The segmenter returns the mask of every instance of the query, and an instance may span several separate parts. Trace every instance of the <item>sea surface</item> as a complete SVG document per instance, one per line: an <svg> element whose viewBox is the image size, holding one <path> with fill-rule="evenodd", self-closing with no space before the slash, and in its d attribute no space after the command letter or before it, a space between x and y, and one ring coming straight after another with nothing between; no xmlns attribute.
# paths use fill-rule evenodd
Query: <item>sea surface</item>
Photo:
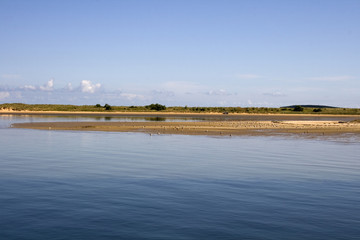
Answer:
<svg viewBox="0 0 360 240"><path fill-rule="evenodd" d="M89 132L35 130L10 128L11 123L37 121L95 121L90 117L22 116L0 115L0 239L35 239L194 239L360 239L360 142L356 139L305 139L280 136L274 137L249 136L229 137L186 136L176 135L152 135L137 133ZM152 119L97 119L101 121L148 121ZM170 119L159 119L166 122Z"/></svg>

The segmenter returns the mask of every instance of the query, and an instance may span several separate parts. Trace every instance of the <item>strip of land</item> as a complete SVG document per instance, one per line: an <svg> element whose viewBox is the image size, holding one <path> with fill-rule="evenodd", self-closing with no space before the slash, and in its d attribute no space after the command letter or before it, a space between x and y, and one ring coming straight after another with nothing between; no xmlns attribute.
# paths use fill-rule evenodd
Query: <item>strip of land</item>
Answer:
<svg viewBox="0 0 360 240"><path fill-rule="evenodd" d="M9 115L24 115L37 116L41 115L46 116L83 116L106 117L142 117L187 118L197 118L222 121L227 120L233 120L235 121L240 120L259 121L264 120L268 121L287 120L311 120L315 121L319 120L338 121L348 121L360 119L360 115L350 115L328 114L308 114L298 113L300 114L293 113L289 114L283 113L279 114L269 113L235 113L227 114L211 112L210 113L168 112L97 112L75 111L16 111L9 109L0 109L0 116Z"/></svg>
<svg viewBox="0 0 360 240"><path fill-rule="evenodd" d="M85 122L46 122L16 123L11 126L15 128L23 128L49 130L95 131L134 132L141 132L151 134L172 134L195 135L216 135L220 136L241 135L268 135L268 136L280 134L323 135L332 135L348 133L357 134L360 136L360 115L300 114L246 114L242 113L234 114L210 113L150 112L82 112L56 111L15 111L2 109L0 116L9 115L25 115L36 116L40 115L69 117L78 116L89 118L96 117L97 121L89 122L87 118ZM123 117L134 117L137 121L124 122ZM116 121L118 116L123 121ZM169 119L173 120L170 122L166 121ZM103 122L101 118L105 118Z"/></svg>
<svg viewBox="0 0 360 240"><path fill-rule="evenodd" d="M132 113L143 112L152 113L156 112L160 113L196 113L200 114L209 113L217 113L240 114L244 113L251 114L322 114L349 115L356 115L360 116L360 109L354 108L344 108L319 105L295 105L277 108L261 107L242 107L238 106L234 107L224 107L174 106L167 106L156 103L144 106L110 106L108 103L101 107L101 104L91 105L74 105L52 104L34 104L12 103L0 104L0 110L17 112L24 111L36 111L49 112L53 111L76 112L80 112L89 113L93 112L110 113L116 113L121 112Z"/></svg>
<svg viewBox="0 0 360 240"><path fill-rule="evenodd" d="M214 121L184 122L105 122L101 121L95 122L45 122L19 123L13 124L12 127L17 128L22 128L48 130L94 131L130 132L141 132L151 134L171 134L194 135L232 136L233 135L263 135L268 136L280 134L325 135L329 135L349 133L360 134L360 120L345 121L333 121L309 120L295 121Z"/></svg>

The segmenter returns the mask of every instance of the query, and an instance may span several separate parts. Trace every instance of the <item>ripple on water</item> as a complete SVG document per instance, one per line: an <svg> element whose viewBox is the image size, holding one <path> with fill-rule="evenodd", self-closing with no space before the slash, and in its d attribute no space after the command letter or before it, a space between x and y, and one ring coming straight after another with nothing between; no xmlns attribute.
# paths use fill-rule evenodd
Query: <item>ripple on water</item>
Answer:
<svg viewBox="0 0 360 240"><path fill-rule="evenodd" d="M146 134L93 132L59 132L18 129L1 129L0 142L0 239L214 239L356 239L360 234L358 227L360 221L359 162L360 149L358 142L347 143L334 141L319 141L315 139L295 139L279 137L244 137L218 138L199 136L158 135L150 137ZM0 121L3 126L9 123L9 119Z"/></svg>

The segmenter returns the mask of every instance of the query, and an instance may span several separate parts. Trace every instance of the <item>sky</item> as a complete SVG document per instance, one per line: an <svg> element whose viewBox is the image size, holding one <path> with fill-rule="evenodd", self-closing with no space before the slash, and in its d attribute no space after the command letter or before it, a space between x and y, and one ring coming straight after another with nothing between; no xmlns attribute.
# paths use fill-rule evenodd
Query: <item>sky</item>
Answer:
<svg viewBox="0 0 360 240"><path fill-rule="evenodd" d="M276 107L303 104L314 104L344 107L360 108L360 0L282 0L203 0L143 0L87 0L82 1L0 0L0 103L55 104L107 104L120 106L143 105L158 103L168 106L213 106Z"/></svg>

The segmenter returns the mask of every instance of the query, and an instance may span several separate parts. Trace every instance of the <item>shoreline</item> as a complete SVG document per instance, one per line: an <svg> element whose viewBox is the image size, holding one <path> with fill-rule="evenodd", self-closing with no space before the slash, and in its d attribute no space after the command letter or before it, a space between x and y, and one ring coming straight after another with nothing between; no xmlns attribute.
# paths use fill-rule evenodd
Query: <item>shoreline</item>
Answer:
<svg viewBox="0 0 360 240"><path fill-rule="evenodd" d="M296 113L292 114L286 113L232 113L226 114L214 112L199 113L193 112L165 112L161 111L147 112L103 112L69 111L20 111L8 110L0 109L0 115L8 114L19 115L91 115L98 116L105 115L103 116L120 115L118 116L127 115L161 115L184 116L228 116L294 116L298 117L305 116L310 117L308 116L315 117L355 117L360 119L360 115L333 114L320 114L316 113L312 114L304 113Z"/></svg>
<svg viewBox="0 0 360 240"><path fill-rule="evenodd" d="M312 114L266 114L232 113L228 114L216 113L192 113L170 112L78 112L56 111L7 111L1 110L0 116L26 115L35 116L50 116L72 117L76 116L87 117L104 117L106 120L92 121L44 122L16 123L11 126L14 128L22 128L46 130L96 131L121 132L141 132L151 134L170 134L193 135L210 135L214 136L251 135L273 136L281 134L310 135L336 135L349 133L360 134L360 115L354 115ZM116 121L116 117L122 118L127 117L144 118L144 121ZM166 121L166 117L176 119L176 121ZM149 117L158 119L154 121L146 121ZM113 121L105 121L110 117L114 117ZM186 121L187 118L194 121Z"/></svg>
<svg viewBox="0 0 360 240"><path fill-rule="evenodd" d="M156 134L169 134L192 135L221 136L251 135L272 136L283 134L310 135L336 135L349 133L360 134L360 122L318 121L212 121L190 122L103 122L43 122L21 123L16 123L11 126L14 128L20 128L44 130L96 131L119 132L139 132L146 133L151 135Z"/></svg>

